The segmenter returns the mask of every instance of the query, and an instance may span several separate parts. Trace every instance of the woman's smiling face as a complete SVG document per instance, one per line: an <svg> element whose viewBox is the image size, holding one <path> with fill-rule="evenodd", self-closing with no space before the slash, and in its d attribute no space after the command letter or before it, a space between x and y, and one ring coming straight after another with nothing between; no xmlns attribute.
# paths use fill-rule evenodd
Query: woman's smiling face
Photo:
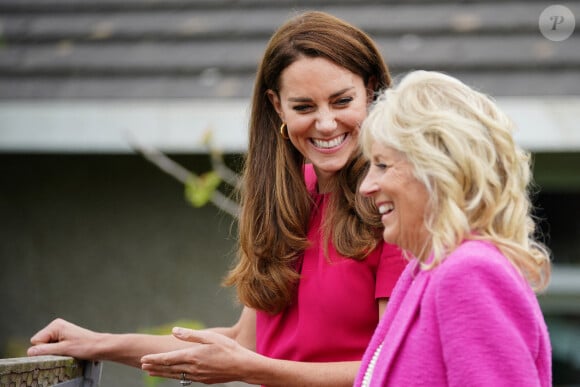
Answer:
<svg viewBox="0 0 580 387"><path fill-rule="evenodd" d="M371 146L371 153L370 168L359 189L361 194L371 197L375 202L381 216L381 221L384 227L383 238L386 242L395 244L420 258L429 239L425 226L424 220L427 215L429 196L426 186L415 177L411 163L398 151L375 142Z"/></svg>
<svg viewBox="0 0 580 387"><path fill-rule="evenodd" d="M318 177L319 189L324 192L326 183L334 174L345 166L349 158L357 147L360 125L366 116L371 96L361 77L338 65L324 58L301 57L282 72L280 79L280 89L277 93L269 89L268 94L276 110L287 127L289 139L302 155L314 165Z"/></svg>

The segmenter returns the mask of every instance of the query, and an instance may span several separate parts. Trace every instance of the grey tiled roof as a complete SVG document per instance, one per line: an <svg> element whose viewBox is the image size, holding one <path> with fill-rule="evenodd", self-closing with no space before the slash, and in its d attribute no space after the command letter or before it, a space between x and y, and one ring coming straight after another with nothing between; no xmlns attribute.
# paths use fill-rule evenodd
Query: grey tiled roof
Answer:
<svg viewBox="0 0 580 387"><path fill-rule="evenodd" d="M485 91L500 96L580 95L580 40L577 32L563 42L553 42L543 37L538 28L539 16L544 9L554 3L535 1L465 1L461 2L426 0L402 1L321 0L317 1L219 0L0 0L0 100L37 99L128 98L132 99L165 98L244 98L250 95L256 66L269 37L275 28L295 12L310 9L327 11L345 19L367 31L378 43L394 76L412 69L430 69L448 72ZM580 1L564 2L580 22Z"/></svg>

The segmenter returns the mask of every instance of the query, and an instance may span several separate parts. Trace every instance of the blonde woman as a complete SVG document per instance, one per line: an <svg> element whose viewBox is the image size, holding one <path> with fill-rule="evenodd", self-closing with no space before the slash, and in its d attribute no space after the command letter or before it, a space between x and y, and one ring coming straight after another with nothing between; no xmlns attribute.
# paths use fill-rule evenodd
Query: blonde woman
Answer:
<svg viewBox="0 0 580 387"><path fill-rule="evenodd" d="M535 225L530 214L531 205L528 191L531 177L530 156L516 145L512 136L513 124L491 99L451 77L435 72L416 71L409 74L395 87L384 93L363 125L361 136L362 146L372 165L360 188L362 194L373 198L381 216L384 241L399 245L412 260L395 288L388 307L366 352L355 386L551 386L551 349L547 328L533 290L543 290L550 278L550 260L546 248L534 238Z"/></svg>

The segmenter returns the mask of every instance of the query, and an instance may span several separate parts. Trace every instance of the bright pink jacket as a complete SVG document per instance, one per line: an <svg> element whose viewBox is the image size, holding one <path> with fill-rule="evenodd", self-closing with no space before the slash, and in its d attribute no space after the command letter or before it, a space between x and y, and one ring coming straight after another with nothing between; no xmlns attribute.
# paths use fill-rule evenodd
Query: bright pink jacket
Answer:
<svg viewBox="0 0 580 387"><path fill-rule="evenodd" d="M371 359L379 345L383 344L372 375L370 386L551 386L551 349L547 328L535 295L528 284L503 255L491 244L479 241L467 241L446 258L441 265L431 271L418 271L415 262L409 264L401 276L382 319L365 354L355 386L360 386Z"/></svg>

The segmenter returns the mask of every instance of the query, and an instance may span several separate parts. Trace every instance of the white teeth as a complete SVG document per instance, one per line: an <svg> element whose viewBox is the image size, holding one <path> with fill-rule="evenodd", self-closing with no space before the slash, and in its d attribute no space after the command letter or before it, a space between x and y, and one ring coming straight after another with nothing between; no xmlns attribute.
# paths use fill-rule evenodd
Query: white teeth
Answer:
<svg viewBox="0 0 580 387"><path fill-rule="evenodd" d="M338 137L334 139L327 141L312 138L312 141L315 146L321 148L329 149L337 146L343 143L343 142L346 138L346 134L343 135Z"/></svg>
<svg viewBox="0 0 580 387"><path fill-rule="evenodd" d="M394 208L395 207L391 204L384 204L380 206L379 206L378 210L381 215L389 212L393 210Z"/></svg>

